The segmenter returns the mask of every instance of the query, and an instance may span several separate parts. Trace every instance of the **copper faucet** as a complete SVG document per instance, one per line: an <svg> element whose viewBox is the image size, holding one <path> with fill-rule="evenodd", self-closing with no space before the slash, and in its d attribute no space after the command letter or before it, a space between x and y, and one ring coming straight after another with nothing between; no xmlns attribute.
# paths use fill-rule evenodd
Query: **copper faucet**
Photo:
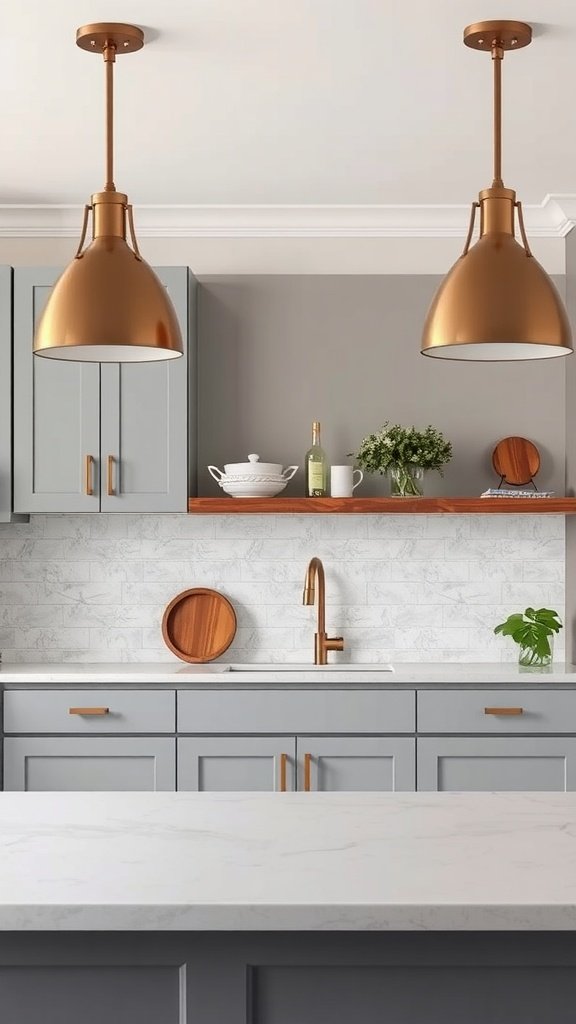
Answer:
<svg viewBox="0 0 576 1024"><path fill-rule="evenodd" d="M322 562L318 557L313 557L307 566L303 596L303 605L314 605L317 581L318 592L317 611L318 609L317 630L314 639L314 665L327 665L327 655L329 651L342 651L344 647L344 637L327 637L325 625L325 574Z"/></svg>

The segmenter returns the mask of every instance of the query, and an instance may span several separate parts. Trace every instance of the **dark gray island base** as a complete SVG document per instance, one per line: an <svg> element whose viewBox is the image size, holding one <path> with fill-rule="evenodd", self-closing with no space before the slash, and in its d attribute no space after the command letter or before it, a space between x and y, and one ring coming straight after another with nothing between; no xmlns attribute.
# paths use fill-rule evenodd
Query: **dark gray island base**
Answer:
<svg viewBox="0 0 576 1024"><path fill-rule="evenodd" d="M0 1024L353 1024L551 1024L569 1024L576 1020L576 934L571 932L281 932L113 932L4 932L0 934Z"/></svg>

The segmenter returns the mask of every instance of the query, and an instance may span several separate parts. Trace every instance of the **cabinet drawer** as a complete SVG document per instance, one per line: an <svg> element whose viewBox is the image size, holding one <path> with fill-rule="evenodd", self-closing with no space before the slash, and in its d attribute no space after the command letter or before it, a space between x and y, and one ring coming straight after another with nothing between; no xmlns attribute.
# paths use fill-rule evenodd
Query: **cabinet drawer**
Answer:
<svg viewBox="0 0 576 1024"><path fill-rule="evenodd" d="M556 690L488 690L418 691L418 732L423 733L475 733L496 734L531 733L576 733L576 692Z"/></svg>
<svg viewBox="0 0 576 1024"><path fill-rule="evenodd" d="M319 733L413 733L415 726L415 691L345 690L233 691L229 690L207 691L178 691L178 731L188 733L270 733L274 734Z"/></svg>
<svg viewBox="0 0 576 1024"><path fill-rule="evenodd" d="M175 691L80 690L29 690L23 691L7 690L4 695L4 732L10 734L70 733L81 734L104 733L169 733L175 730Z"/></svg>

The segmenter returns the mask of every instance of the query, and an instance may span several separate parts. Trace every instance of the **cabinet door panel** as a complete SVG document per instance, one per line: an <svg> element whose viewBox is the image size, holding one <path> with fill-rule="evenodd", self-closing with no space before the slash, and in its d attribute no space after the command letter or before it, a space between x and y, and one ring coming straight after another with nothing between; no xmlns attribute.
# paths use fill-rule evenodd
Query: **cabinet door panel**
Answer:
<svg viewBox="0 0 576 1024"><path fill-rule="evenodd" d="M197 791L273 791L282 789L282 757L285 756L286 790L294 790L295 740L291 737L252 737L201 737L179 738L178 743L178 789Z"/></svg>
<svg viewBox="0 0 576 1024"><path fill-rule="evenodd" d="M545 737L486 737L464 738L445 737L418 739L418 789L433 791L572 791L576 789L576 740L569 738Z"/></svg>
<svg viewBox="0 0 576 1024"><path fill-rule="evenodd" d="M4 789L15 791L168 791L175 789L175 740L166 738L84 738L51 737L47 738L7 738L4 742Z"/></svg>
<svg viewBox="0 0 576 1024"><path fill-rule="evenodd" d="M186 1021L182 997L183 989L183 971L177 966L163 963L138 966L101 964L87 967L77 961L69 965L36 965L0 966L0 995L3 1024L80 1024L160 1024L182 1024Z"/></svg>
<svg viewBox="0 0 576 1024"><path fill-rule="evenodd" d="M378 792L401 791L413 791L415 786L415 742L411 739L352 737L309 736L297 738L298 790L305 790L307 781L306 758L308 754L310 787L314 791L371 791Z"/></svg>
<svg viewBox="0 0 576 1024"><path fill-rule="evenodd" d="M102 467L101 508L103 512L185 512L187 508L188 486L188 354L187 349L188 327L188 273L186 268L161 268L157 272L169 293L178 315L184 343L184 355L180 358L147 363L103 364L101 368L101 439Z"/></svg>
<svg viewBox="0 0 576 1024"><path fill-rule="evenodd" d="M14 281L14 509L19 512L86 512L99 511L100 369L98 364L53 360L33 355L33 331L60 271L47 268L24 268L15 270ZM86 494L86 456L93 457L91 486L92 494Z"/></svg>

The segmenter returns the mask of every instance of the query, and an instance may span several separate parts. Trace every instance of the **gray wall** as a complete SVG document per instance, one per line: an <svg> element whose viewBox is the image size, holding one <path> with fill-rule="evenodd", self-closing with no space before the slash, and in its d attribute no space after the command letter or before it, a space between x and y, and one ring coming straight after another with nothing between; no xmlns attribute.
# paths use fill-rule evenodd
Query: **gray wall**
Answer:
<svg viewBox="0 0 576 1024"><path fill-rule="evenodd" d="M356 449L364 435L377 429L386 419L423 427L430 422L445 432L454 444L454 458L443 479L431 473L426 486L428 494L474 495L497 483L489 458L497 440L512 433L526 436L537 444L543 457L538 485L564 494L566 360L484 364L438 361L420 356L420 334L427 307L441 278L434 276L240 276L203 277L199 291L199 494L219 494L204 466L244 460L249 452L258 452L263 460L302 464L313 418L322 420L324 445L332 462L345 462L347 453ZM388 494L387 482L378 476L364 483L358 494ZM301 472L285 493L302 494L303 481Z"/></svg>

